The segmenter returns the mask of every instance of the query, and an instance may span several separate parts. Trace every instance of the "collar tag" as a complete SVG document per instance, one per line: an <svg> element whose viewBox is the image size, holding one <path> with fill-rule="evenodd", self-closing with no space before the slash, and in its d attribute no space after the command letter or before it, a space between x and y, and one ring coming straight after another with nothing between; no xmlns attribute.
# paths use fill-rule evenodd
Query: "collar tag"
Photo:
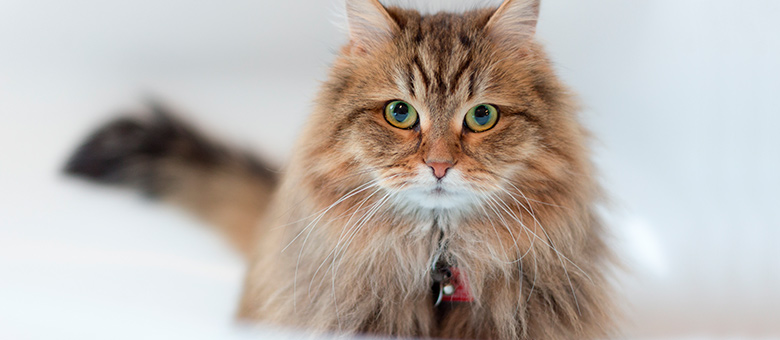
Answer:
<svg viewBox="0 0 780 340"><path fill-rule="evenodd" d="M454 302L473 302L474 300L471 291L467 275L456 267L448 267L452 274L451 278L442 288L441 301Z"/></svg>

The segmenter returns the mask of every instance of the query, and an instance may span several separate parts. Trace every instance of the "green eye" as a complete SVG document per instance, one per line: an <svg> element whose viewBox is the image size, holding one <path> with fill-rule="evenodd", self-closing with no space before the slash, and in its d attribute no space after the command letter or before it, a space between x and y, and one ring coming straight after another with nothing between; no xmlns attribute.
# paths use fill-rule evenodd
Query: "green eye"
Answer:
<svg viewBox="0 0 780 340"><path fill-rule="evenodd" d="M489 130L497 123L499 114L497 108L489 104L480 104L470 109L465 118L465 123L468 127L470 129L475 132L483 132Z"/></svg>
<svg viewBox="0 0 780 340"><path fill-rule="evenodd" d="M418 119L417 111L409 104L403 101L391 101L385 108L385 118L392 126L402 129L408 129L412 127L417 123Z"/></svg>

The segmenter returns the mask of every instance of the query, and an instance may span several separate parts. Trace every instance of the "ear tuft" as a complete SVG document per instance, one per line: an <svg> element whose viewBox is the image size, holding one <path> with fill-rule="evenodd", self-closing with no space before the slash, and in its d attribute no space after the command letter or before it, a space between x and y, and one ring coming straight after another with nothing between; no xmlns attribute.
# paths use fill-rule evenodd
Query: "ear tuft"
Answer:
<svg viewBox="0 0 780 340"><path fill-rule="evenodd" d="M389 41L392 37L399 29L397 24L378 0L346 0L346 8L348 20L350 38L355 47L366 50L370 49L378 45Z"/></svg>
<svg viewBox="0 0 780 340"><path fill-rule="evenodd" d="M540 4L540 0L505 0L492 16L486 26L488 32L498 39L513 41L524 41L533 37L535 33L539 14Z"/></svg>

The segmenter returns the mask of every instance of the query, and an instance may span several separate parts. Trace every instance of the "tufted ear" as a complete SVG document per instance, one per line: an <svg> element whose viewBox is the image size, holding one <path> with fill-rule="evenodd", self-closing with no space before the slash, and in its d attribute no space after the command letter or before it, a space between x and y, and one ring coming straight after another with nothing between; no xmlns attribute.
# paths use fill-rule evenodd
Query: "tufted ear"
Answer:
<svg viewBox="0 0 780 340"><path fill-rule="evenodd" d="M349 29L350 38L355 47L366 50L390 40L399 29L397 24L378 0L346 0L346 7Z"/></svg>
<svg viewBox="0 0 780 340"><path fill-rule="evenodd" d="M535 33L539 14L540 0L505 0L492 16L486 26L489 33L500 40L507 41L523 41L532 38Z"/></svg>

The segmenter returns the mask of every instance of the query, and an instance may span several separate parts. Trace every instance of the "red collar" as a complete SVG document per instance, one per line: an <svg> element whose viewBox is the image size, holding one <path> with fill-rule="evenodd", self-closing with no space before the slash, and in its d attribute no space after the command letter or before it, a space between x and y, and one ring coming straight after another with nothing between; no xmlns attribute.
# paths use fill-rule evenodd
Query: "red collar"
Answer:
<svg viewBox="0 0 780 340"><path fill-rule="evenodd" d="M434 290L436 297L435 306L440 304L442 301L449 302L473 302L474 300L466 273L454 266L442 267L437 265L432 275L434 282Z"/></svg>

